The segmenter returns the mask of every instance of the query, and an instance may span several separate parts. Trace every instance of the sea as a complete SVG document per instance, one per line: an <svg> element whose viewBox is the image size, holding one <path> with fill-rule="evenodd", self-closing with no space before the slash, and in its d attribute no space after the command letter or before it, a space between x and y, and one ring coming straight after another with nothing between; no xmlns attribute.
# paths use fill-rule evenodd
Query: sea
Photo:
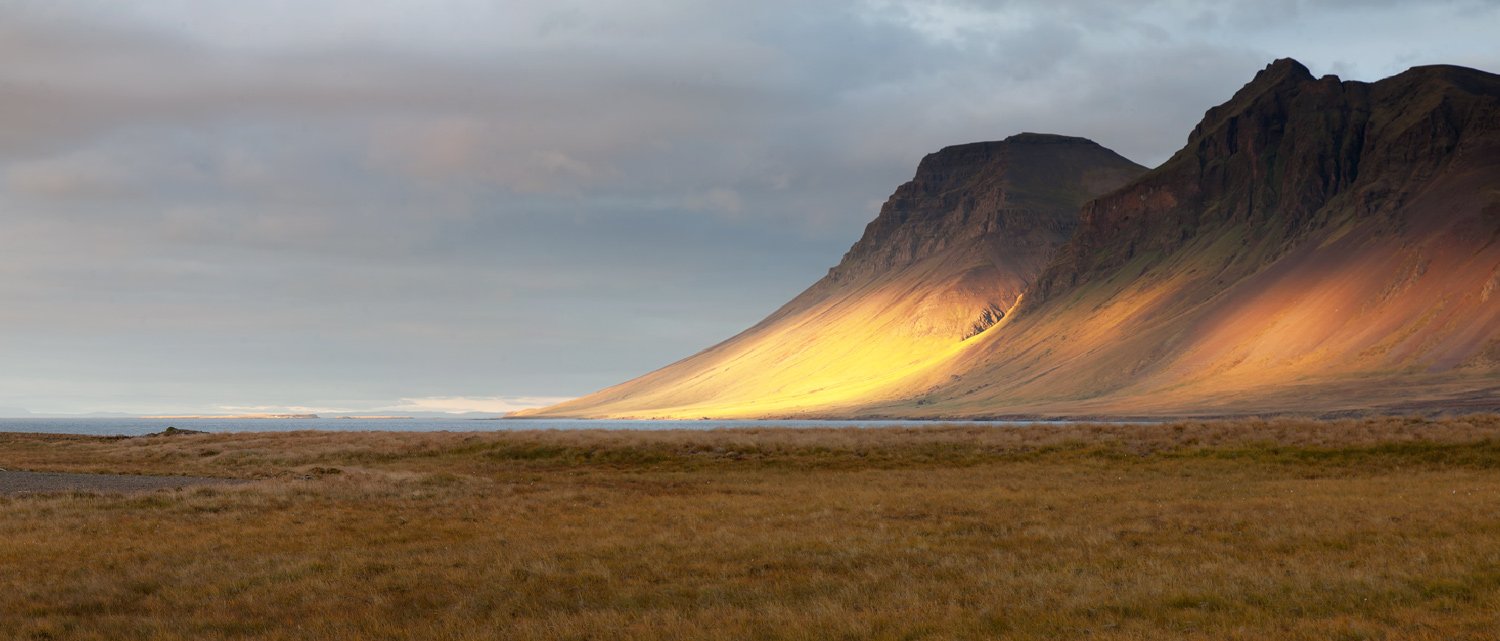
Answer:
<svg viewBox="0 0 1500 641"><path fill-rule="evenodd" d="M1033 421L923 421L901 420L604 420L582 419L482 419L460 418L364 419L319 418L287 419L241 419L219 418L184 419L112 418L89 417L85 418L0 418L0 432L13 432L110 436L138 436L162 431L168 427L217 433L226 432L351 431L486 432L536 430L704 430L734 428L767 428L850 427L865 428L954 424L996 426L1023 426L1040 424Z"/></svg>

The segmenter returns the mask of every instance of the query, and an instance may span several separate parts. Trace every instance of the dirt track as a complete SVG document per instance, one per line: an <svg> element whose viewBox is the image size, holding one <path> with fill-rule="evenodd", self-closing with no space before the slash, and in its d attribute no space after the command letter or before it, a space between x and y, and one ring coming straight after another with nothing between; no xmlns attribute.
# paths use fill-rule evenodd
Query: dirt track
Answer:
<svg viewBox="0 0 1500 641"><path fill-rule="evenodd" d="M196 485L235 483L240 481L227 479L179 476L163 476L63 473L12 471L0 471L0 495L74 491L111 492L130 492L177 488Z"/></svg>

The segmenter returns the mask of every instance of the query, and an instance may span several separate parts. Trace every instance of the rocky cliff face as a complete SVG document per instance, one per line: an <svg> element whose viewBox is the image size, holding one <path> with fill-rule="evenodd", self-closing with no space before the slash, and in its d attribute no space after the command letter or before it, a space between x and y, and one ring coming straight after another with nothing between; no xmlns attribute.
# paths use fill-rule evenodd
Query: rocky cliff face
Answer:
<svg viewBox="0 0 1500 641"><path fill-rule="evenodd" d="M887 273L970 244L1002 261L1013 252L1050 257L1051 252L1071 235L1078 221L1077 204L1139 175L1145 169L1084 138L1029 133L1012 136L1003 141L966 144L946 148L921 160L913 180L899 187L839 264L830 270L829 281L836 283Z"/></svg>
<svg viewBox="0 0 1500 641"><path fill-rule="evenodd" d="M1233 223L1245 223L1270 243L1290 246L1328 222L1331 215L1353 209L1363 217L1399 216L1408 197L1453 159L1463 137L1475 146L1495 130L1494 75L1459 67L1420 67L1377 83L1344 82L1331 75L1316 80L1301 63L1284 58L1271 64L1225 103L1209 110L1175 157L1143 179L1084 208L1080 231L1045 275L1034 302L1047 299L1054 290L1084 282L1144 254L1169 254L1196 237ZM1339 195L1345 198L1335 207L1328 206Z"/></svg>

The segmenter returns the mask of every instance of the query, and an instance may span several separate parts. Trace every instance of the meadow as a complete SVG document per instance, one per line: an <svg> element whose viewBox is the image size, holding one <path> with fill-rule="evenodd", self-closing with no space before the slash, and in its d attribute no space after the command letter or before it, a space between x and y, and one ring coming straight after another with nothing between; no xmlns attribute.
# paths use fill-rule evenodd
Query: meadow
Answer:
<svg viewBox="0 0 1500 641"><path fill-rule="evenodd" d="M0 495L0 639L592 639L1200 639L1413 640L1500 639L1500 415L1436 419L1252 420L1160 424L619 432L371 433L323 432L212 434L141 438L0 434L0 467L15 470L188 475L248 479L250 483L135 493L81 492Z"/></svg>

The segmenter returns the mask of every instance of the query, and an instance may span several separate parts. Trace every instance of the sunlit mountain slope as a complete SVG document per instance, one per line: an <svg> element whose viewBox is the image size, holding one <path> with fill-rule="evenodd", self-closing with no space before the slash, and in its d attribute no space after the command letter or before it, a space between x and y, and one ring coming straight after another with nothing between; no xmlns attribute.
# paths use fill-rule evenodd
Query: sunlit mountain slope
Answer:
<svg viewBox="0 0 1500 641"><path fill-rule="evenodd" d="M633 381L532 414L548 416L642 416L667 417L736 416L792 413L811 406L856 402L879 396L880 390L954 354L968 338L1001 318L1032 283L1077 225L1078 207L1086 200L1123 184L1146 170L1087 139L1023 133L1002 141L952 146L923 158L913 180L897 189L856 244L827 276L759 324L712 348Z"/></svg>

